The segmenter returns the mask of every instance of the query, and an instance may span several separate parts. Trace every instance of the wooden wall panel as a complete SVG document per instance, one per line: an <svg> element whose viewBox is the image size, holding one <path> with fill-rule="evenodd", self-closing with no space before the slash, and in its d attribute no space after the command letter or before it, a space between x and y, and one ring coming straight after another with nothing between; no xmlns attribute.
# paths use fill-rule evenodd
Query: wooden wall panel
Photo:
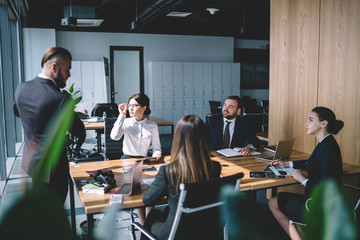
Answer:
<svg viewBox="0 0 360 240"><path fill-rule="evenodd" d="M342 152L343 161L352 164L360 165L360 80L360 0L322 0L321 5L320 28L319 74L318 101L319 105L327 106L333 110L339 119L343 120L345 124L343 129L336 137L341 148Z"/></svg>
<svg viewBox="0 0 360 240"><path fill-rule="evenodd" d="M301 151L312 152L315 146L315 137L306 135L304 124L310 111L317 103L318 54L319 30L320 0L271 0L270 27L270 61L269 112L269 143L274 144L281 139L296 137L294 148Z"/></svg>

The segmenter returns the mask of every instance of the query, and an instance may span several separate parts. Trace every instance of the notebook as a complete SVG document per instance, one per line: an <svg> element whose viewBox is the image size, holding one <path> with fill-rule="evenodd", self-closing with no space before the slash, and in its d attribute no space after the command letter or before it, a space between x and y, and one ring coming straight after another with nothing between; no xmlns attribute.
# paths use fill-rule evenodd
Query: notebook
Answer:
<svg viewBox="0 0 360 240"><path fill-rule="evenodd" d="M285 140L280 140L277 144L276 148L275 153L272 153L256 157L254 158L257 159L267 161L272 161L276 159L286 159L290 157L293 146L295 139L295 138L291 139Z"/></svg>
<svg viewBox="0 0 360 240"><path fill-rule="evenodd" d="M139 162L135 162L135 165L132 172L131 171L132 176L131 181L130 183L121 183L120 188L115 192L112 194L117 194L130 195L135 194L141 191L142 173L143 161L137 161Z"/></svg>
<svg viewBox="0 0 360 240"><path fill-rule="evenodd" d="M227 148L223 149L217 150L217 152L226 157L230 157L243 156L239 151L243 148ZM262 153L255 151L254 151L249 155L259 155Z"/></svg>

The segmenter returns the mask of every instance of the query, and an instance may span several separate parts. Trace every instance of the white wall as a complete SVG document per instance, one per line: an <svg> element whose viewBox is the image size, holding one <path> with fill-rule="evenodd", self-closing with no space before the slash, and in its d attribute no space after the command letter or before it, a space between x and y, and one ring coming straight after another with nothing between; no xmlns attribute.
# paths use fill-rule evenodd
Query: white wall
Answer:
<svg viewBox="0 0 360 240"><path fill-rule="evenodd" d="M37 74L41 72L41 61L44 51L50 47L56 46L55 29L42 29L26 28L22 28L23 40L24 62L24 76L26 81L33 79Z"/></svg>
<svg viewBox="0 0 360 240"><path fill-rule="evenodd" d="M102 60L104 56L110 59L110 46L144 46L144 66L145 88L145 93L148 93L148 83L147 79L148 75L147 63L151 61L180 61L184 62L188 61L195 62L233 62L234 39L230 37L185 36L179 35L145 34L109 33L74 32L60 31L56 33L56 44L69 50L72 54L75 61L95 61Z"/></svg>

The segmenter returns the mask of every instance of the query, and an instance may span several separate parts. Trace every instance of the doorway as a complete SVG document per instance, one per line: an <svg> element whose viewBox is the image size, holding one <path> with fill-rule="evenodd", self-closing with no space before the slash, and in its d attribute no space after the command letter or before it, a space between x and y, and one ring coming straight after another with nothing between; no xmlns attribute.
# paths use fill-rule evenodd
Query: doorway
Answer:
<svg viewBox="0 0 360 240"><path fill-rule="evenodd" d="M144 93L144 77L143 54L143 47L115 46L110 46L110 62L111 78L110 82L111 96L111 102L118 104L123 103L127 103L128 98L133 94L138 93Z"/></svg>

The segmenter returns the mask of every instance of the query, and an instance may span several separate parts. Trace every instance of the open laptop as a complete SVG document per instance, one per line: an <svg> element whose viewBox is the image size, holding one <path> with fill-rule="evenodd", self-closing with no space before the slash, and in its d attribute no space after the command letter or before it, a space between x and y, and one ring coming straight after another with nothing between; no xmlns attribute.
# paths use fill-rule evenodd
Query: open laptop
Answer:
<svg viewBox="0 0 360 240"><path fill-rule="evenodd" d="M272 161L276 159L286 159L290 157L291 153L295 140L295 138L291 138L293 139L284 140L280 140L277 144L276 149L274 153L270 153L265 155L262 155L254 158L257 159L271 162Z"/></svg>
<svg viewBox="0 0 360 240"><path fill-rule="evenodd" d="M121 185L119 189L115 192L112 194L117 194L130 195L135 194L141 191L142 173L143 164L143 160L136 162L131 174L132 174L131 182L129 183L121 183Z"/></svg>

